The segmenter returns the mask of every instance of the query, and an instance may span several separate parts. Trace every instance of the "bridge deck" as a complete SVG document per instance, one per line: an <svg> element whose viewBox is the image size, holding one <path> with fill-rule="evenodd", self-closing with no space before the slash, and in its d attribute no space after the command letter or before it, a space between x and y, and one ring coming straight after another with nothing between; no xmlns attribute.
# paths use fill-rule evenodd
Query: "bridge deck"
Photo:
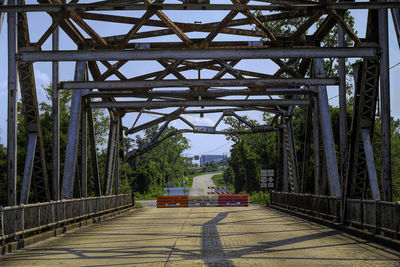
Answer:
<svg viewBox="0 0 400 267"><path fill-rule="evenodd" d="M400 266L400 253L337 231L271 210L257 207L247 208L188 208L166 209L143 209L139 211L127 213L121 217L41 242L18 252L0 258L0 266L42 265L93 266L126 265L173 266L177 265L188 266L214 265L221 266L266 266L282 266L338 265L359 266Z"/></svg>

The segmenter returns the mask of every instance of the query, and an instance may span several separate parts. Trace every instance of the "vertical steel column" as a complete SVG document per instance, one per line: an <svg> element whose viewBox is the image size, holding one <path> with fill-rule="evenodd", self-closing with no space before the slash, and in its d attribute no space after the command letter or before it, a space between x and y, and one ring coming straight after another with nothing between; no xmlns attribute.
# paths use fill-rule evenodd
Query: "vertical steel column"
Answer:
<svg viewBox="0 0 400 267"><path fill-rule="evenodd" d="M321 194L320 193L320 150L319 146L320 142L319 131L319 122L318 101L316 97L314 97L313 102L313 129L314 157L314 193L317 195Z"/></svg>
<svg viewBox="0 0 400 267"><path fill-rule="evenodd" d="M333 134L332 125L330 116L328 99L327 95L326 86L318 86L318 103L321 128L322 138L324 150L327 172L328 184L329 182L330 195L337 197L341 197L341 192L339 175L335 150ZM314 60L314 70L316 78L324 78L324 68L322 59L318 58Z"/></svg>
<svg viewBox="0 0 400 267"><path fill-rule="evenodd" d="M8 103L7 110L8 108L7 131L7 144L8 172L8 206L13 206L17 204L16 199L17 159L17 68L16 63L17 41L17 28L16 19L17 13L12 11L7 13L8 39ZM16 5L16 0L10 0L9 5Z"/></svg>
<svg viewBox="0 0 400 267"><path fill-rule="evenodd" d="M310 152L310 129L312 118L312 111L311 106L308 106L307 108L306 123L304 131L305 131L304 144L303 158L302 175L302 180L300 192L301 193L309 192L310 189L308 175L309 162Z"/></svg>
<svg viewBox="0 0 400 267"><path fill-rule="evenodd" d="M81 170L82 174L81 179L81 197L86 198L87 196L87 108L85 104L86 103L83 103L82 108L82 116L81 121L82 119L81 132Z"/></svg>
<svg viewBox="0 0 400 267"><path fill-rule="evenodd" d="M34 160L36 149L36 145L38 136L38 132L30 132L28 138L28 143L27 152L24 170L24 175L22 183L20 199L20 204L27 204L29 200L29 197L31 181L32 173L34 164Z"/></svg>
<svg viewBox="0 0 400 267"><path fill-rule="evenodd" d="M391 137L390 114L390 91L389 68L389 55L388 32L388 9L379 9L379 41L381 50L380 67L380 87L381 109L382 131L382 181L383 201L392 201L392 188L391 145ZM380 2L385 2L387 1L380 0Z"/></svg>
<svg viewBox="0 0 400 267"><path fill-rule="evenodd" d="M282 116L282 125L281 123L282 131L282 144L283 150L282 148L283 154L282 152L283 166L283 191L285 192L289 192L288 172L288 160L287 162L288 153L286 147L287 149L287 141L285 137L286 135L287 129L285 121L285 120Z"/></svg>
<svg viewBox="0 0 400 267"><path fill-rule="evenodd" d="M0 12L0 34L1 32L2 26L4 18L5 13ZM0 0L0 7L1 5L5 5L7 4L7 0Z"/></svg>
<svg viewBox="0 0 400 267"><path fill-rule="evenodd" d="M391 9L393 22L395 30L397 37L399 47L400 49L400 8L393 8ZM392 2L399 2L399 0L392 0ZM1 24L0 26L1 28Z"/></svg>
<svg viewBox="0 0 400 267"><path fill-rule="evenodd" d="M103 194L108 195L112 193L113 169L115 152L116 140L116 131L117 125L116 120L118 120L118 116L114 115L110 112L110 126L108 143L107 152L107 156L105 169L104 182Z"/></svg>
<svg viewBox="0 0 400 267"><path fill-rule="evenodd" d="M79 133L80 122L81 116L81 100L82 90L74 90L72 96L71 105L70 120L68 134L64 167L64 171L61 195L62 199L69 199L73 197L73 191L76 168ZM75 80L79 81L83 81L85 76L85 70L86 64L82 61L78 61L76 64L76 75Z"/></svg>
<svg viewBox="0 0 400 267"><path fill-rule="evenodd" d="M375 166L373 152L370 135L369 133L369 129L362 129L361 131L361 135L362 137L365 156L367 168L368 170L368 174L370 185L372 196L374 200L381 200L380 195L377 176Z"/></svg>
<svg viewBox="0 0 400 267"><path fill-rule="evenodd" d="M298 168L296 152L294 139L291 119L287 121L288 138L288 142L290 154L290 172L290 178L291 192L299 193L298 178Z"/></svg>
<svg viewBox="0 0 400 267"><path fill-rule="evenodd" d="M58 84L59 80L59 63L56 61L52 61L52 107L53 123L52 136L53 140L52 155L52 164L53 168L52 177L52 200L60 200L60 137L59 104L60 106ZM52 50L55 51L59 49L59 26L54 31L52 35ZM53 17L53 22L55 19Z"/></svg>
<svg viewBox="0 0 400 267"><path fill-rule="evenodd" d="M90 140L91 158L92 168L93 172L94 184L96 196L101 196L101 189L99 171L98 166L98 162L96 144L94 127L93 120L92 109L88 109L88 118L89 136Z"/></svg>
<svg viewBox="0 0 400 267"><path fill-rule="evenodd" d="M119 184L120 180L119 169L120 160L119 162L120 146L120 132L121 120L119 117L118 120L116 128L116 137L115 156L115 165L114 169L115 181L115 195L119 195Z"/></svg>
<svg viewBox="0 0 400 267"><path fill-rule="evenodd" d="M339 125L340 137L340 177L341 185L343 186L346 174L346 170L348 149L348 134L347 136L348 130L347 122L346 101L346 71L345 58L338 58L338 70L340 82L339 87L339 102L340 116L339 114L340 120ZM338 47L346 47L345 37L344 33L344 29L338 25Z"/></svg>

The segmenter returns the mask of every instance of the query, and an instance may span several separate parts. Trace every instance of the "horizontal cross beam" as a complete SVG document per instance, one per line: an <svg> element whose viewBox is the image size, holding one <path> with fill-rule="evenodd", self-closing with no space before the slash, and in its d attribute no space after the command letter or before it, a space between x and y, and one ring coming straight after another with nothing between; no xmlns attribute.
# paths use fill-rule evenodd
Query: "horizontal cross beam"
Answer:
<svg viewBox="0 0 400 267"><path fill-rule="evenodd" d="M152 80L130 81L105 81L79 82L62 82L58 85L60 89L100 89L115 90L139 88L157 88L180 87L256 87L292 87L324 85L337 85L339 82L338 78L288 78L286 79L223 79L219 80L207 79L196 80L198 79L176 80Z"/></svg>
<svg viewBox="0 0 400 267"><path fill-rule="evenodd" d="M250 96L273 95L310 95L315 94L315 91L311 89L298 89L271 89L259 91L254 91L246 89L244 90L231 89L229 90L209 90L205 92L197 92L189 90L178 90L160 91L138 92L133 92L128 90L124 91L106 91L90 92L83 97L90 98L98 98L106 96L109 97L126 97L147 98L170 97L186 98L209 97L243 96Z"/></svg>
<svg viewBox="0 0 400 267"><path fill-rule="evenodd" d="M337 3L331 2L319 3L282 5L252 5L238 4L234 5L230 4L162 4L158 3L148 4L137 4L134 2L113 2L103 1L105 2L89 3L72 3L64 4L40 4L18 5L13 6L9 5L5 6L0 6L0 12L73 12L96 11L110 11L133 10L200 10L204 11L211 10L234 10L238 11L255 10L272 11L299 10L303 9L307 10L312 9L342 10L355 9L379 9L400 8L400 3L396 2L343 2Z"/></svg>
<svg viewBox="0 0 400 267"><path fill-rule="evenodd" d="M139 60L184 59L251 59L274 58L357 58L374 57L378 56L378 49L374 47L356 47L320 48L316 47L308 48L289 48L285 47L279 48L274 48L270 48L220 49L182 49L176 50L172 49L154 50L98 50L76 51L72 50L64 51L26 51L18 53L17 59L24 62L51 61L93 61L110 60L114 61L121 60Z"/></svg>
<svg viewBox="0 0 400 267"><path fill-rule="evenodd" d="M304 105L309 105L310 101L306 99L268 99L266 100L214 100L192 101L134 101L112 102L94 102L87 104L91 108L139 108L158 109L172 107L220 107L227 106L231 107L238 106L242 107L251 106L261 106L265 107L270 106L281 106Z"/></svg>

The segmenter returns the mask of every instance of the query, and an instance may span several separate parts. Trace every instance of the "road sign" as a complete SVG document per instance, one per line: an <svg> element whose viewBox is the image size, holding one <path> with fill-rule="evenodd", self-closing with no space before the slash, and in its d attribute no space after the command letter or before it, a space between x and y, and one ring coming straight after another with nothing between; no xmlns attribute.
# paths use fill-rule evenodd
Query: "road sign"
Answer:
<svg viewBox="0 0 400 267"><path fill-rule="evenodd" d="M274 169L264 169L260 170L260 187L263 188L274 188Z"/></svg>

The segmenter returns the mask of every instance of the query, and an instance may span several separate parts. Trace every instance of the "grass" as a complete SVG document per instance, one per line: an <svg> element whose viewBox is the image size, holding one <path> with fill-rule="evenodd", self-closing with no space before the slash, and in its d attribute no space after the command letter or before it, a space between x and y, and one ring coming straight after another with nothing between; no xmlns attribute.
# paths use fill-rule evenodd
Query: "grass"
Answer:
<svg viewBox="0 0 400 267"><path fill-rule="evenodd" d="M249 197L250 197L250 203L256 204L267 205L267 203L270 203L270 196L269 192L265 191L261 191L259 192L255 192L251 193Z"/></svg>
<svg viewBox="0 0 400 267"><path fill-rule="evenodd" d="M232 186L232 184L226 183L223 178L223 174L222 173L218 173L212 176L212 180L216 186ZM219 183L220 180L223 183Z"/></svg>
<svg viewBox="0 0 400 267"><path fill-rule="evenodd" d="M138 204L135 200L134 207L138 208L142 208L143 207L139 202Z"/></svg>

